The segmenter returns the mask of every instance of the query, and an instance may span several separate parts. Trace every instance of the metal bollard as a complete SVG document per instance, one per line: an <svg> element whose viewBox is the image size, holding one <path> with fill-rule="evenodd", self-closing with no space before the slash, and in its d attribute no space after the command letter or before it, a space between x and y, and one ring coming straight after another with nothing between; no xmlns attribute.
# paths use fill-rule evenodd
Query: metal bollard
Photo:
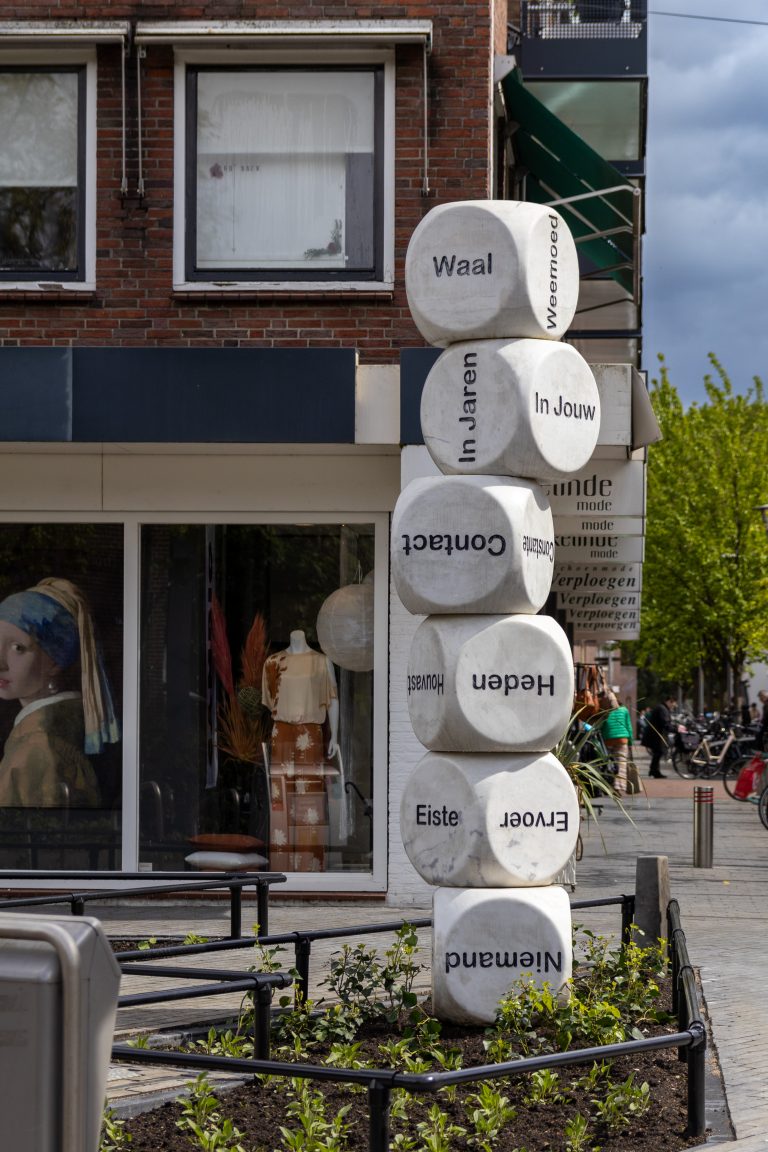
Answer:
<svg viewBox="0 0 768 1152"><path fill-rule="evenodd" d="M714 790L712 786L706 787L700 786L694 788L693 856L693 863L694 867L711 868L713 863L713 822Z"/></svg>

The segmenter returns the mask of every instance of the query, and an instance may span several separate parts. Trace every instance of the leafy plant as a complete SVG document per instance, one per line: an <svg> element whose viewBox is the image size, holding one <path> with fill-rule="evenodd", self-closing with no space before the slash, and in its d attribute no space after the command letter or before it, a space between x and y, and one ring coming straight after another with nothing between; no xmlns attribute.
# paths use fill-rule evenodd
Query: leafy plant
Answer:
<svg viewBox="0 0 768 1152"><path fill-rule="evenodd" d="M376 950L360 942L353 947L346 945L332 957L328 974L322 982L338 999L343 1005L356 1011L361 1022L383 1019L395 1024L403 1015L410 1015L417 1005L417 997L413 989L414 980L425 966L416 960L419 947L417 932L407 923L398 930L394 943L385 951L383 962Z"/></svg>
<svg viewBox="0 0 768 1152"><path fill-rule="evenodd" d="M560 1089L560 1079L558 1073L548 1069L540 1069L531 1074L529 1082L529 1089L525 1097L525 1104L534 1105L541 1103L562 1103L565 1098Z"/></svg>
<svg viewBox="0 0 768 1152"><path fill-rule="evenodd" d="M242 1134L230 1118L222 1118L218 1099L213 1092L207 1076L204 1072L188 1085L189 1095L182 1105L182 1115L176 1122L176 1126L193 1137L203 1152L247 1152L240 1141Z"/></svg>
<svg viewBox="0 0 768 1152"><path fill-rule="evenodd" d="M601 1122L612 1135L629 1126L631 1121L644 1115L650 1106L650 1090L647 1081L637 1087L634 1082L634 1073L630 1073L626 1080L609 1086L603 1099L594 1101L595 1112Z"/></svg>
<svg viewBox="0 0 768 1152"><path fill-rule="evenodd" d="M122 1152L132 1141L132 1136L125 1131L125 1121L117 1117L114 1109L105 1103L102 1119L102 1128L99 1146L99 1152Z"/></svg>
<svg viewBox="0 0 768 1152"><path fill-rule="evenodd" d="M472 1127L471 1144L485 1152L490 1152L497 1141L504 1127L515 1119L517 1112L496 1084L488 1081L480 1082L478 1092L468 1098L465 1109L468 1121Z"/></svg>
<svg viewBox="0 0 768 1152"><path fill-rule="evenodd" d="M421 1121L417 1125L417 1131L421 1139L423 1148L428 1152L451 1152L455 1147L455 1140L466 1135L466 1129L461 1126L451 1122L449 1117L437 1104L433 1104L430 1108L426 1119Z"/></svg>
<svg viewBox="0 0 768 1152"><path fill-rule="evenodd" d="M156 936L152 936L137 943L137 950L149 950L158 943Z"/></svg>
<svg viewBox="0 0 768 1152"><path fill-rule="evenodd" d="M599 1147L590 1145L588 1137L589 1124L587 1119L580 1112L567 1121L564 1127L564 1133L566 1140L566 1152L584 1152L592 1146L592 1152L600 1152Z"/></svg>
<svg viewBox="0 0 768 1152"><path fill-rule="evenodd" d="M331 1120L327 1119L324 1097L320 1091L311 1087L306 1081L295 1079L290 1082L294 1098L287 1106L287 1115L298 1124L296 1128L281 1126L282 1146L292 1152L342 1152L347 1143L348 1135L348 1126L344 1120L352 1105L343 1106Z"/></svg>

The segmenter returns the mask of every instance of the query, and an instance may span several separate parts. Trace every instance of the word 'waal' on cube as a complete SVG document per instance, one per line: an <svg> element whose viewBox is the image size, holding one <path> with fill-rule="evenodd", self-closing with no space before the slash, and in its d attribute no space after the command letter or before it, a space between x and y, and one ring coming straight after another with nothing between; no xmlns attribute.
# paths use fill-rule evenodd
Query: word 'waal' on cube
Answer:
<svg viewBox="0 0 768 1152"><path fill-rule="evenodd" d="M421 427L429 453L442 473L509 475L544 480L559 479L586 466L593 453L600 429L600 397L592 371L581 355L568 344L529 339L509 341L476 341L451 345L434 364L425 383L421 401Z"/></svg>
<svg viewBox="0 0 768 1152"><path fill-rule="evenodd" d="M400 829L405 850L416 871L429 885L469 888L491 888L540 886L549 885L574 852L579 828L579 805L576 790L564 767L554 755L442 754L429 753L419 762L406 783L400 806Z"/></svg>
<svg viewBox="0 0 768 1152"><path fill-rule="evenodd" d="M432 998L434 1014L442 1020L463 1024L489 1024L494 1021L498 1002L523 981L532 981L540 987L546 982L556 993L565 986L572 973L571 911L568 896L562 888L552 886L544 888L496 889L437 888L433 896L433 945Z"/></svg>
<svg viewBox="0 0 768 1152"><path fill-rule="evenodd" d="M426 477L412 481L399 496L392 521L392 570L396 588L406 610L414 614L445 613L535 613L543 606L549 593L553 573L554 537L551 510L541 488L530 481L492 476Z"/></svg>
<svg viewBox="0 0 768 1152"><path fill-rule="evenodd" d="M504 751L548 751L554 747L568 727L572 710L574 669L571 649L565 631L549 615L503 615L430 616L419 626L412 639L407 672L407 697L411 722L418 740L432 751L489 752Z"/></svg>
<svg viewBox="0 0 768 1152"><path fill-rule="evenodd" d="M531 203L492 200L455 202L434 207L413 231L406 255L405 280L409 306L416 326L429 343L444 346L458 341L522 337L557 340L567 331L576 310L579 287L579 273L576 247L568 226L556 210Z"/></svg>

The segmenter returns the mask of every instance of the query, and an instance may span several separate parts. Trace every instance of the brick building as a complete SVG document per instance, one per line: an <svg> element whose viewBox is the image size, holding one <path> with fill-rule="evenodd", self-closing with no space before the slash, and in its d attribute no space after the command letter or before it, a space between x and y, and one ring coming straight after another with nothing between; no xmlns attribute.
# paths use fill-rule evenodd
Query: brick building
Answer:
<svg viewBox="0 0 768 1152"><path fill-rule="evenodd" d="M549 183L516 148L547 101L543 89L525 114L510 105L525 92L526 43L538 49L548 36L522 27L535 8L560 18L571 5L469 0L447 5L282 3L47 3L7 4L0 26L0 597L54 575L75 581L89 596L120 716L122 740L96 758L101 807L83 812L64 793L57 804L9 812L2 867L176 869L203 848L261 858L288 874L293 891L387 894L394 901L421 900L425 888L404 856L397 831L401 784L421 752L408 723L403 673L414 624L389 588L388 520L404 479L424 466L413 414L431 357L409 314L402 273L409 236L429 208L455 199L538 198ZM215 659L211 606L221 604L237 682L241 649L255 617L264 618L270 653L286 652L298 631L317 650L320 608L356 651L331 654L338 706L321 699L301 737L313 741L318 724L325 750L277 764L262 713L248 713L259 735L244 758L225 752L220 730L227 689ZM640 121L636 167L619 157L597 219L586 206L569 223L585 222L585 319L572 339L587 358L637 366L639 354L639 224L633 190L641 185L644 124ZM613 46L644 39L643 4L634 3L602 19L612 33L628 12L635 23ZM623 198L630 206L627 248L603 215ZM10 732L19 703L0 692L0 739ZM604 38L599 31L576 45L576 58ZM338 711L337 749L325 754ZM584 144L576 166L594 155Z"/></svg>

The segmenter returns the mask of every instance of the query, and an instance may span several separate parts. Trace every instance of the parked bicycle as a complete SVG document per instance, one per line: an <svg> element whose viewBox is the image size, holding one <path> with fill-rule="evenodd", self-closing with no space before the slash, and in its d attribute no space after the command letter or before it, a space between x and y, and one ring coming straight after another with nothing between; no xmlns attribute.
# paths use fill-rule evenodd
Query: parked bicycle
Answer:
<svg viewBox="0 0 768 1152"><path fill-rule="evenodd" d="M721 775L735 785L736 779L741 768L755 754L756 734L748 732L735 724L727 728L721 725L712 735L703 736L695 750L691 753L688 763L688 770L691 776L710 778Z"/></svg>
<svg viewBox="0 0 768 1152"><path fill-rule="evenodd" d="M735 800L743 802L748 801L758 803L758 798L768 781L768 753L757 751L754 755L739 765L733 764L723 775L723 782L726 792Z"/></svg>

